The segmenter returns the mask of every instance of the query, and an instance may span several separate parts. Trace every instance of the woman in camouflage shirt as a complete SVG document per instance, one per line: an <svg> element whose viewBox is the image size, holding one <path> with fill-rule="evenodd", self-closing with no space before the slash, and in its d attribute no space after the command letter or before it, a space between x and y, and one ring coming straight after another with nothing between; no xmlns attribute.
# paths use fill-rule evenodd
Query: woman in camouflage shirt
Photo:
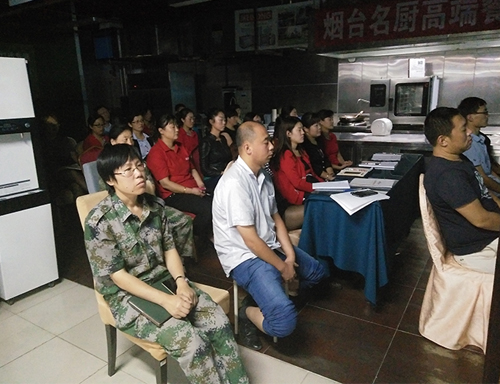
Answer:
<svg viewBox="0 0 500 384"><path fill-rule="evenodd" d="M189 381L193 383L248 383L248 379L239 354L228 319L221 308L210 299L209 295L191 285L184 277L183 267L169 230L162 200L145 193L144 165L133 147L125 144L106 147L99 156L97 165L100 176L106 181L113 191L90 212L85 225L85 243L97 291L103 294L111 309L117 328L136 337L161 344L170 355L179 362ZM132 294L162 306L173 316L159 328L127 303ZM169 295L150 286L156 282L173 276L177 285L176 295Z"/></svg>

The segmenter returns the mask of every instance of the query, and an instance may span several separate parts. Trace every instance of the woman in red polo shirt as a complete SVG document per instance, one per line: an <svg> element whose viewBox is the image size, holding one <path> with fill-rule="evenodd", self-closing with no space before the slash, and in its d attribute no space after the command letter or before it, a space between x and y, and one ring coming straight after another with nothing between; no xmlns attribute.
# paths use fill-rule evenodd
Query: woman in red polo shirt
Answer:
<svg viewBox="0 0 500 384"><path fill-rule="evenodd" d="M278 193L276 198L279 212L283 217L288 230L301 228L304 216L304 208L303 204L304 200L313 190L312 183L324 181L314 173L314 172L307 153L300 147L304 140L304 132L302 122L296 117L289 116L281 119L276 131L277 143L274 156L271 160L271 168L273 172L274 182Z"/></svg>
<svg viewBox="0 0 500 384"><path fill-rule="evenodd" d="M176 119L173 115L164 115L159 118L157 132L159 138L148 154L147 165L155 180L157 188L157 194L165 200L166 204L181 211L192 213L196 215L193 221L193 230L195 235L210 238L212 234L212 198L206 194L206 189L202 179L190 160L189 154L183 145L177 141L179 130L177 126Z"/></svg>

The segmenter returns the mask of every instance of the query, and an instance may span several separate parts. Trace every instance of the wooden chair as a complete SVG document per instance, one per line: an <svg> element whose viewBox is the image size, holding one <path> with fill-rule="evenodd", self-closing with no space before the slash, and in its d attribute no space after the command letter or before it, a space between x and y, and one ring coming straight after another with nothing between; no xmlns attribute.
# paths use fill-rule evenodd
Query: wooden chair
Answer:
<svg viewBox="0 0 500 384"><path fill-rule="evenodd" d="M486 348L489 318L493 284L493 275L470 270L458 264L446 248L436 219L431 205L428 201L423 183L424 175L420 175L419 187L420 207L423 227L429 250L434 264L427 285L421 309L419 324L419 332L428 339L448 349L457 350L469 345L474 345L480 348L485 352Z"/></svg>
<svg viewBox="0 0 500 384"><path fill-rule="evenodd" d="M110 309L103 296L95 290L99 314L101 319L105 326L106 332L108 359L108 375L111 376L115 373L116 359L116 333L115 322ZM167 354L160 344L140 339L124 333L123 334L128 339L149 353L158 363L155 368L156 370L156 380L157 384L162 384L167 383ZM85 219L92 208L96 206L99 202L107 196L107 190L87 195L81 196L75 201L82 226L84 228ZM230 310L230 296L227 290L220 289L202 284L194 283L197 287L210 295L212 299L220 305L227 315Z"/></svg>

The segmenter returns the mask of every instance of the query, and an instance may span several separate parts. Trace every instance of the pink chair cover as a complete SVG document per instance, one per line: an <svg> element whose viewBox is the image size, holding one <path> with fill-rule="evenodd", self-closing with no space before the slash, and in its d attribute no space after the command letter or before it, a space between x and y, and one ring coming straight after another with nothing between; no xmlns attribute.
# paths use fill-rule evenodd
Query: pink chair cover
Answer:
<svg viewBox="0 0 500 384"><path fill-rule="evenodd" d="M419 324L419 332L428 339L448 349L457 350L469 345L474 345L486 351L487 336L493 284L493 275L477 272L463 267L457 263L450 252L446 250L432 207L427 198L423 182L424 175L420 175L419 187L420 207L423 227L427 242L428 248L434 263L427 285L421 310Z"/></svg>

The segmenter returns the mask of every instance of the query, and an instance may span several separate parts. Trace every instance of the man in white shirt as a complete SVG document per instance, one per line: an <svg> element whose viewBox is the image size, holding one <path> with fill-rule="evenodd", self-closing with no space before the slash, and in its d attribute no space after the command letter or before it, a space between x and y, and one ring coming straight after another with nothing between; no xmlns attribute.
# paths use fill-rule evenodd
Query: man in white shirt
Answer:
<svg viewBox="0 0 500 384"><path fill-rule="evenodd" d="M213 202L213 223L215 248L226 275L231 277L250 294L256 304L246 300L240 309L241 329L241 343L256 350L262 347L256 333L256 327L270 336L285 337L295 329L297 318L297 313L294 305L285 293L282 284L283 280L290 281L299 273L300 289L310 288L328 275L326 269L316 260L306 253L291 244L286 227L277 210L274 187L271 178L262 169L272 156L274 147L265 127L259 123L250 121L242 124L238 129L236 139L239 156L233 165L224 173L215 190Z"/></svg>

